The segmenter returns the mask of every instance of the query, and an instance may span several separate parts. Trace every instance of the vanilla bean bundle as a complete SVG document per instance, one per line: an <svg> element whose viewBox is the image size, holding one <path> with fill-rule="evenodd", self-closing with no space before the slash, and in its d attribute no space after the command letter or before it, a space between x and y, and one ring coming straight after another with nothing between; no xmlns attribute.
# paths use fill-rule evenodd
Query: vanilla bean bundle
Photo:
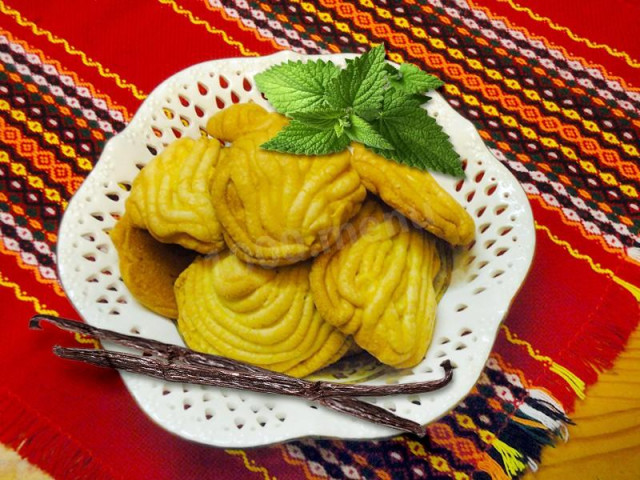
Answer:
<svg viewBox="0 0 640 480"><path fill-rule="evenodd" d="M448 360L441 363L445 373L441 379L431 381L390 385L358 385L300 379L223 357L200 353L183 347L94 327L87 324L59 317L46 315L36 315L30 319L30 328L39 329L43 320L66 330L91 336L97 339L110 341L140 351L142 355L122 352L94 349L54 347L54 353L60 357L97 365L141 374L169 381L248 390L256 392L296 396L315 402L335 410L421 436L425 434L424 427L413 421L400 417L385 409L356 398L362 396L376 396L423 393L441 388L451 381L453 373L452 365Z"/></svg>

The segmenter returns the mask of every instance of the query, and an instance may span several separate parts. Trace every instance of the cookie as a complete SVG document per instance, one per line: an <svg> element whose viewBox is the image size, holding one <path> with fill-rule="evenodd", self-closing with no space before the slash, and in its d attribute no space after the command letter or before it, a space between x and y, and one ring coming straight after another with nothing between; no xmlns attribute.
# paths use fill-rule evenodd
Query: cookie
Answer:
<svg viewBox="0 0 640 480"><path fill-rule="evenodd" d="M270 113L274 120L269 127L238 136L220 158L211 186L211 196L214 200L215 212L224 229L225 238L232 251L244 261L267 266L288 265L313 257L333 244L338 237L342 226L357 213L366 195L366 191L351 163L351 154L348 150L335 154L319 156L291 155L262 149L261 145L275 135L287 120L279 114Z"/></svg>
<svg viewBox="0 0 640 480"><path fill-rule="evenodd" d="M215 253L225 248L221 225L216 216L209 192L209 186L217 165L221 146L218 140L207 138L193 139L184 137L172 143L144 167L134 180L130 194L126 202L126 210L130 215L133 224L146 230L158 240L167 243L174 243L203 254Z"/></svg>
<svg viewBox="0 0 640 480"><path fill-rule="evenodd" d="M175 281L183 270L193 261L197 254L193 251L187 250L177 245L162 243L153 238L147 231L136 227L131 223L129 215L124 214L110 232L110 237L117 251L121 278L129 291L136 300L148 309L165 317L175 319L178 315L177 305L173 289Z"/></svg>
<svg viewBox="0 0 640 480"><path fill-rule="evenodd" d="M384 202L427 231L453 245L465 245L471 242L475 235L475 225L473 219L455 199L439 185L430 173L385 159L359 144L353 144L353 152L352 165L358 173L367 190L379 196Z"/></svg>
<svg viewBox="0 0 640 480"><path fill-rule="evenodd" d="M252 102L244 103L235 104L221 110L215 114L207 121L206 130L211 136L218 139L223 142L232 142L239 137L250 132L255 131L263 130L271 127L274 122L281 128L286 123L283 118L270 114L267 110Z"/></svg>
<svg viewBox="0 0 640 480"><path fill-rule="evenodd" d="M305 376L334 362L346 353L352 342L337 329L323 320L315 307L309 284L309 262L270 270L243 262L228 251L220 255L197 258L180 276L175 285L179 314L177 326L187 345L194 350L223 356L299 377Z"/></svg>
<svg viewBox="0 0 640 480"><path fill-rule="evenodd" d="M383 363L398 368L408 368L416 365L423 359L432 338L438 299L448 285L450 264L446 244L430 234L414 227L401 215L384 207L374 200L367 200L358 215L344 231L338 244L314 259L310 276L311 287L318 310L324 319L347 335L353 335L355 342Z"/></svg>

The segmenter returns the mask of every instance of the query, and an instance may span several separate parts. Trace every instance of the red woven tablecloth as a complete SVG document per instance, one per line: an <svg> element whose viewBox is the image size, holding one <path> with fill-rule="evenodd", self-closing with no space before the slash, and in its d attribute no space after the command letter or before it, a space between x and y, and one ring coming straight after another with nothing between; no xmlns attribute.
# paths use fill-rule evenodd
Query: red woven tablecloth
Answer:
<svg viewBox="0 0 640 480"><path fill-rule="evenodd" d="M630 0L595 1L449 0L343 2L336 0L279 2L166 0L80 2L0 0L0 440L58 479L150 479L503 478L515 477L539 458L541 447L553 441L562 411L569 414L601 370L610 366L639 320L640 279L638 234L640 223L640 47L636 32L640 5ZM27 330L27 321L36 311L78 318L56 279L56 232L66 204L99 157L107 139L122 130L148 92L165 78L192 64L215 58L265 55L285 48L308 53L353 52L375 43L385 43L388 51L441 77L447 83L442 92L450 103L476 126L492 152L513 172L528 194L536 222L537 246L532 269L504 324L480 384L456 410L431 426L426 440L403 436L379 442L302 441L243 451L219 449L190 443L155 426L137 407L116 373L60 360L50 352L53 344L77 345L81 339L48 327L45 334Z"/></svg>

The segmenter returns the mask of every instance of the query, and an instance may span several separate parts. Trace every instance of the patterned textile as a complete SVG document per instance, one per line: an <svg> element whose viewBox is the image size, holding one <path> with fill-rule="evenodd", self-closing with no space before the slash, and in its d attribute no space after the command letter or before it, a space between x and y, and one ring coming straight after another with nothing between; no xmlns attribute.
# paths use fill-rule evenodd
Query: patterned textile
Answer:
<svg viewBox="0 0 640 480"><path fill-rule="evenodd" d="M625 349L616 360L612 369L601 374L596 384L590 388L588 397L577 405L571 416L574 424L569 426L567 431L570 441L557 448L544 449L542 457L541 467L538 471L541 478L545 480L564 480L568 478L614 478L620 480L634 480L640 477L640 384L636 381L640 373L640 330L635 330ZM535 473L529 472L523 478L527 480L538 478Z"/></svg>
<svg viewBox="0 0 640 480"><path fill-rule="evenodd" d="M509 479L537 466L543 448L564 437L576 401L585 397L601 371L609 368L640 320L640 61L640 51L630 19L640 18L640 6L621 0L609 2L480 0L343 1L329 0L255 2L243 0L145 0L134 2L36 2L0 0L0 303L3 313L0 340L0 440L56 479L176 479L180 478L313 479ZM52 345L76 346L90 340L48 329L46 335L29 332L26 320L37 311L78 318L58 282L56 268L57 229L68 201L98 160L106 141L125 127L148 92L166 77L192 64L216 58L263 55L286 49L307 53L357 52L383 42L392 61L414 63L446 81L442 93L451 105L473 122L492 153L514 174L528 194L536 222L537 245L533 266L499 333L495 347L477 385L453 411L430 425L424 440L405 435L385 440L362 442L308 439L256 449L226 450L190 443L158 428L138 409L116 373L62 361L51 355Z"/></svg>

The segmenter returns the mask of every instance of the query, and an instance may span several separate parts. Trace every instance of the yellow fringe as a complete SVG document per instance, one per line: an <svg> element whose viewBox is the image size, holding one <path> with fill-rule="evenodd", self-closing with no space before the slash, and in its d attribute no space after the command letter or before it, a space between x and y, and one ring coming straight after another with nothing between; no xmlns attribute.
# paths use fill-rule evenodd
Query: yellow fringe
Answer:
<svg viewBox="0 0 640 480"><path fill-rule="evenodd" d="M550 370L558 375L565 380L580 399L586 398L585 392L586 388L585 382L572 372L566 368L554 362L552 362L550 366Z"/></svg>
<svg viewBox="0 0 640 480"><path fill-rule="evenodd" d="M526 463L523 461L524 457L519 451L496 438L492 443L492 447L500 454L504 464L506 473L512 478L522 472L526 467Z"/></svg>
<svg viewBox="0 0 640 480"><path fill-rule="evenodd" d="M612 279L614 282L626 289L635 297L636 301L640 302L640 288L628 282L617 277L613 276Z"/></svg>
<svg viewBox="0 0 640 480"><path fill-rule="evenodd" d="M556 363L552 358L544 355L541 355L539 351L534 349L530 343L519 338L516 334L512 333L506 325L502 325L501 328L504 331L506 339L512 344L525 347L529 355L534 359L548 365L551 372L552 372L563 378L576 394L579 398L584 399L585 395L586 384L576 375L565 367Z"/></svg>

